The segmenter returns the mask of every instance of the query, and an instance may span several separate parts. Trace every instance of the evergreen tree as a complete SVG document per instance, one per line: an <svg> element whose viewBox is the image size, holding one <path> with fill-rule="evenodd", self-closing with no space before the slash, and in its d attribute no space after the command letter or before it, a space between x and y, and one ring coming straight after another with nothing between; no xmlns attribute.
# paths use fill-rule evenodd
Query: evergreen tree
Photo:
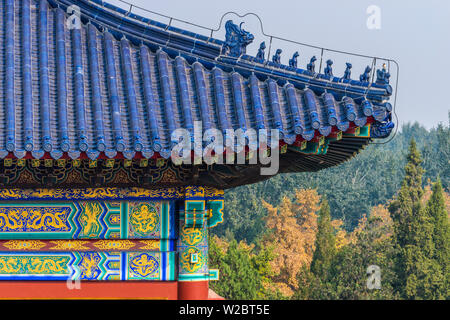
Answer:
<svg viewBox="0 0 450 320"><path fill-rule="evenodd" d="M210 237L210 251L209 255L211 268L218 268L220 271L220 281L216 282L211 282L211 288L218 294L227 299L252 300L264 298L264 292L263 279L259 271L261 267L252 257L248 246L240 245L234 240L227 244L226 253L218 244L216 238Z"/></svg>
<svg viewBox="0 0 450 320"><path fill-rule="evenodd" d="M333 262L330 280L333 286L337 299L363 300L372 299L392 299L396 297L393 293L392 280L394 276L392 270L392 256L394 252L392 241L392 221L386 208L379 206L373 209L369 218L363 217L360 221L359 227L355 229L351 236L351 242L340 250L337 254ZM370 265L375 265L379 267L381 272L381 288L377 289L372 289L368 288L367 283L368 278L367 269Z"/></svg>
<svg viewBox="0 0 450 320"><path fill-rule="evenodd" d="M396 200L392 202L389 208L394 224L394 231L397 253L395 266L398 283L396 288L403 297L409 299L429 299L436 298L437 289L442 285L442 273L439 266L433 258L435 251L432 237L433 227L432 221L420 202L423 195L422 182L422 176L424 171L421 165L421 155L417 149L415 141L413 139L410 144L409 151L405 168L405 175L401 189Z"/></svg>
<svg viewBox="0 0 450 320"><path fill-rule="evenodd" d="M444 279L444 282L440 289L440 298L449 298L450 274L449 266L450 262L450 227L448 219L448 214L446 210L445 205L442 185L439 178L438 181L433 185L432 194L427 204L427 212L433 222L433 231L432 236L435 248L435 253L434 258L437 264L441 267Z"/></svg>
<svg viewBox="0 0 450 320"><path fill-rule="evenodd" d="M334 229L331 222L330 209L328 202L325 198L322 202L318 218L318 230L316 238L315 249L311 265L311 271L317 276L322 279L327 279L331 265L336 252Z"/></svg>

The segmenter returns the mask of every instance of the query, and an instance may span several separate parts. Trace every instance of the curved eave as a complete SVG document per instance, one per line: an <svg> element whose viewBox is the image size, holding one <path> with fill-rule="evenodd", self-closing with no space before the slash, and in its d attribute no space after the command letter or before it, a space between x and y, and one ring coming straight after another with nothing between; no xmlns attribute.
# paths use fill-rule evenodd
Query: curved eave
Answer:
<svg viewBox="0 0 450 320"><path fill-rule="evenodd" d="M281 158L288 159L290 154L298 154L296 164L282 166L282 170L311 171L337 164L352 156L361 146L348 147L340 140L333 140L336 135L354 135L367 142L372 138L384 137L390 133L390 87L375 84L371 87L358 81L324 78L320 75L312 75L303 70L259 62L248 56L237 58L221 56L223 42L171 27L137 16L124 16L124 11L98 1L47 0L2 0L0 4L3 34L0 38L0 49L5 58L0 64L0 72L6 80L0 87L4 99L0 101L2 126L0 130L0 158L37 159L88 159L92 160L169 158L174 144L170 135L175 129L186 128L192 133L194 121L202 122L203 130L218 129L224 134L227 129L242 130L277 129L281 132L280 143L289 147ZM67 30L65 9L72 4L80 6L83 24L81 29ZM366 132L365 136L358 136L361 130Z"/></svg>

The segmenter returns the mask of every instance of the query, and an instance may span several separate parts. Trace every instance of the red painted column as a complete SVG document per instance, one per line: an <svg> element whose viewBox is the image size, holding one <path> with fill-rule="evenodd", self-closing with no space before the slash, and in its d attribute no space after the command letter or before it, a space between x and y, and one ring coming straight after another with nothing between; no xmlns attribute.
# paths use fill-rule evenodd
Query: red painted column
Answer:
<svg viewBox="0 0 450 320"><path fill-rule="evenodd" d="M178 284L178 300L208 300L209 285L208 281L179 281Z"/></svg>
<svg viewBox="0 0 450 320"><path fill-rule="evenodd" d="M178 295L178 289L177 282L173 281L81 281L79 289L73 288L69 290L66 281L0 281L0 299L88 299L139 299L176 300Z"/></svg>

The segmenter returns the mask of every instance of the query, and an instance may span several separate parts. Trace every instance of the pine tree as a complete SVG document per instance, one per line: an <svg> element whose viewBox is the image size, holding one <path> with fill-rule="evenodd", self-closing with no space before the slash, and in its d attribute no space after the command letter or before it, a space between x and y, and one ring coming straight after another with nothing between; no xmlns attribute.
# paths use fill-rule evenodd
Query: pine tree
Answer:
<svg viewBox="0 0 450 320"><path fill-rule="evenodd" d="M405 175L401 189L396 200L392 202L389 208L394 224L394 232L397 252L395 264L396 273L398 282L396 288L403 297L407 299L429 299L436 298L437 290L442 282L442 273L439 266L433 258L435 251L432 237L433 227L432 220L428 215L421 203L421 199L423 195L422 182L422 176L424 171L421 165L421 155L417 149L415 141L413 139L410 144L409 151L405 168Z"/></svg>
<svg viewBox="0 0 450 320"><path fill-rule="evenodd" d="M439 179L433 186L431 196L427 203L427 207L426 209L433 222L433 232L432 237L435 248L435 253L434 258L437 264L441 267L444 279L444 281L440 289L440 298L449 298L450 274L449 262L450 256L450 227L448 219L448 214L445 205L442 185L440 179Z"/></svg>
<svg viewBox="0 0 450 320"><path fill-rule="evenodd" d="M319 212L318 223L318 230L316 238L315 249L311 265L311 271L317 276L322 279L326 279L328 276L332 262L336 252L334 229L331 222L330 209L328 202L325 198L322 202Z"/></svg>
<svg viewBox="0 0 450 320"><path fill-rule="evenodd" d="M333 263L330 280L334 289L337 299L365 300L370 299L393 299L397 297L393 294L392 281L393 277L392 266L392 256L393 252L392 235L392 220L387 209L381 205L373 208L369 218L365 216L361 217L358 227L351 233L349 244L339 250ZM372 265L378 266L381 271L381 289L369 289L367 283L368 279L367 268Z"/></svg>
<svg viewBox="0 0 450 320"><path fill-rule="evenodd" d="M210 236L210 261L211 267L219 268L221 280L217 282L212 282L211 287L220 295L228 299L243 299L248 300L261 299L264 291L263 284L263 280L257 269L249 251L249 247L244 245L239 244L234 240L227 244L226 253L221 249L216 238Z"/></svg>

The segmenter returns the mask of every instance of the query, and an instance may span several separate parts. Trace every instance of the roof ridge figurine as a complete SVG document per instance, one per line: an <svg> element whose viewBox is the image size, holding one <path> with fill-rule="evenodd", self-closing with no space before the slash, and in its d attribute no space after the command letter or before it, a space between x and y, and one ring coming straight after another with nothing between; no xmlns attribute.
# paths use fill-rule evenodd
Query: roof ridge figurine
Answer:
<svg viewBox="0 0 450 320"><path fill-rule="evenodd" d="M348 80L352 79L351 78L351 74L352 64L347 62L346 65L346 69L344 73L343 79Z"/></svg>
<svg viewBox="0 0 450 320"><path fill-rule="evenodd" d="M298 60L299 54L297 50L293 55L293 56L289 61L289 66L295 68L297 68L298 64Z"/></svg>
<svg viewBox="0 0 450 320"><path fill-rule="evenodd" d="M331 59L328 59L326 62L327 65L325 69L324 68L324 73L326 76L333 77L333 72L332 68L333 62Z"/></svg>
<svg viewBox="0 0 450 320"><path fill-rule="evenodd" d="M275 64L281 65L281 57L282 49L277 49L275 54L272 59Z"/></svg>
<svg viewBox="0 0 450 320"><path fill-rule="evenodd" d="M372 70L373 69L369 66L366 66L366 68L363 74L360 75L360 82L369 82L370 78L370 74Z"/></svg>
<svg viewBox="0 0 450 320"><path fill-rule="evenodd" d="M265 53L266 45L264 40L260 45L259 50L258 48L258 52L256 56L256 59L264 61L265 59Z"/></svg>
<svg viewBox="0 0 450 320"><path fill-rule="evenodd" d="M246 47L253 42L254 36L249 32L242 29L243 22L238 26L234 24L232 20L228 20L225 25L226 33L226 38L223 49L225 54L236 57L240 57L241 55L246 54Z"/></svg>
<svg viewBox="0 0 450 320"><path fill-rule="evenodd" d="M314 56L310 59L310 63L308 64L307 65L307 70L312 73L315 73L315 61L317 60L316 56Z"/></svg>

